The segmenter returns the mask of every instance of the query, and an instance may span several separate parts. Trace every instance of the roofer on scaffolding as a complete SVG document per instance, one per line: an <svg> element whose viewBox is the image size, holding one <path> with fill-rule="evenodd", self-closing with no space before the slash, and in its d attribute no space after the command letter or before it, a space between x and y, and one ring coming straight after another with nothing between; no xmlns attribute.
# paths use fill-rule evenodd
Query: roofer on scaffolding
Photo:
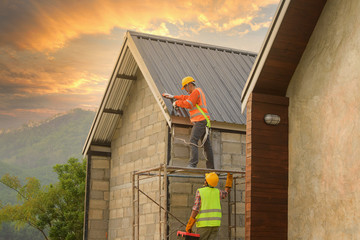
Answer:
<svg viewBox="0 0 360 240"><path fill-rule="evenodd" d="M167 93L163 93L163 97L170 99L177 99L173 104L174 108L180 107L189 109L190 119L194 126L193 127L191 133L190 141L191 151L191 155L190 160L187 167L195 168L198 163L198 143L199 139L202 139L202 144L200 148L203 144L207 159L206 164L206 168L214 169L214 158L209 135L210 127L210 117L207 109L206 100L205 96L202 90L195 85L195 81L192 77L188 76L182 79L182 90L186 90L189 95L182 95L174 96Z"/></svg>
<svg viewBox="0 0 360 240"><path fill-rule="evenodd" d="M219 179L218 175L214 172L210 172L212 173L205 174L205 184L203 188L199 188L196 192L194 205L192 208L192 212L186 227L186 232L191 232L194 224L196 221L197 232L200 236L200 240L212 240L217 239L222 216L220 200L226 198L231 189L233 181L233 175L228 173L225 187L225 191L217 189L216 187L218 183Z"/></svg>

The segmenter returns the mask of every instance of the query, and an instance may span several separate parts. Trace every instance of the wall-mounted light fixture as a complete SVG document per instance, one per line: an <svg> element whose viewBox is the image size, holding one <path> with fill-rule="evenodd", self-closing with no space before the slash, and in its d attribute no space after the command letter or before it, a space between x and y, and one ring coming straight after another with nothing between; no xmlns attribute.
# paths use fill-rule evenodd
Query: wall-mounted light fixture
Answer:
<svg viewBox="0 0 360 240"><path fill-rule="evenodd" d="M278 125L280 122L280 117L279 115L271 114L267 114L264 116L264 120L266 124L271 125Z"/></svg>

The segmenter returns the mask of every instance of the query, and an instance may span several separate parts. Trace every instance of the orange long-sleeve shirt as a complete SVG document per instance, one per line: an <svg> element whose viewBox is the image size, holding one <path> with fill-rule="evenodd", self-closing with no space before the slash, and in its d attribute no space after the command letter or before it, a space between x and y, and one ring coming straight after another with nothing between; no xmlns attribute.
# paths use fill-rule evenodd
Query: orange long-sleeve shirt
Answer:
<svg viewBox="0 0 360 240"><path fill-rule="evenodd" d="M200 101L200 93L198 89L197 88L193 90L193 92L189 95L178 95L173 97L176 99L177 99L176 104L178 106L182 108L186 108L190 109L194 107L197 103L198 105ZM193 104L191 107L191 104L186 100L188 100Z"/></svg>

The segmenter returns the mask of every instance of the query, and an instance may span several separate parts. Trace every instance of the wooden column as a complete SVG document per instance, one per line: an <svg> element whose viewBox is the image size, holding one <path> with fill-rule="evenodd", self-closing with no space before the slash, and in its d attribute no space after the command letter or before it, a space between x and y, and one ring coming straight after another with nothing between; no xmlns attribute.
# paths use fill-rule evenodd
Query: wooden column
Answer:
<svg viewBox="0 0 360 240"><path fill-rule="evenodd" d="M245 239L250 240L266 239L267 240L280 240L287 239L288 213L288 107L289 101L287 97L275 96L262 94L252 93L247 104L246 148L246 172L245 235ZM265 114L274 114L279 115L281 119L279 125L267 125L264 120Z"/></svg>

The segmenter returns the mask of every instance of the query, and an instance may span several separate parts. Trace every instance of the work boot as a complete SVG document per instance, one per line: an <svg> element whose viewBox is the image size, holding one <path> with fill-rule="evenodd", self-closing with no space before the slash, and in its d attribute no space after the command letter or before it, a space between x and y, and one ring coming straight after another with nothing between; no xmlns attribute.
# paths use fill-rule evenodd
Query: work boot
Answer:
<svg viewBox="0 0 360 240"><path fill-rule="evenodd" d="M212 161L206 161L206 168L211 169L215 169L214 166L214 162Z"/></svg>

